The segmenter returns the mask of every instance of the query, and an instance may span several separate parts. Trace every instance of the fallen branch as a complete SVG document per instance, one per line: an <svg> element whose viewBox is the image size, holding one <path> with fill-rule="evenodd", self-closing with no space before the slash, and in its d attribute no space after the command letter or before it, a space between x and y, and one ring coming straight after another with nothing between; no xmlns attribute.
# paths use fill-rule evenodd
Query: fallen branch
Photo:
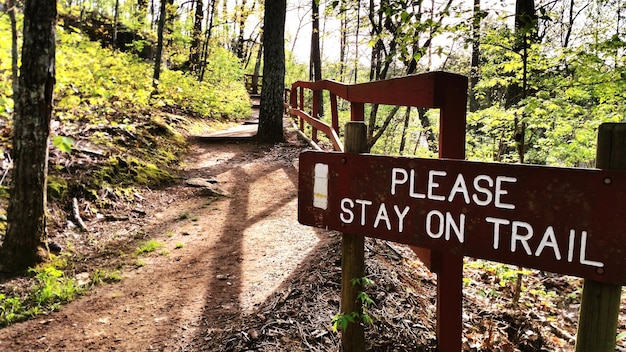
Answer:
<svg viewBox="0 0 626 352"><path fill-rule="evenodd" d="M74 197L72 201L73 207L73 214L76 221L78 225L81 230L87 232L88 230L85 224L80 216L77 198Z"/></svg>

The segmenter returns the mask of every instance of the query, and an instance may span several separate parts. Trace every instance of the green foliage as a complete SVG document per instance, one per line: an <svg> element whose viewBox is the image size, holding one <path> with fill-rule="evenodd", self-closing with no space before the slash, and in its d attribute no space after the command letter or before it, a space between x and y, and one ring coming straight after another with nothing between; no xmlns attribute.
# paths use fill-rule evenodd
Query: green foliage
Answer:
<svg viewBox="0 0 626 352"><path fill-rule="evenodd" d="M94 285L99 285L105 283L111 283L118 282L122 280L122 275L120 271L116 270L110 271L102 269L95 269L91 276L91 285L96 286Z"/></svg>
<svg viewBox="0 0 626 352"><path fill-rule="evenodd" d="M35 277L38 283L35 287L32 297L38 306L47 308L52 310L56 310L60 304L71 300L81 293L81 289L77 286L76 281L72 278L66 278L63 272L53 266L44 266L39 269L31 269L31 272L35 274Z"/></svg>
<svg viewBox="0 0 626 352"><path fill-rule="evenodd" d="M57 310L61 304L71 301L84 292L84 288L79 287L75 279L66 276L60 269L67 264L65 259L56 257L52 262L30 269L29 273L33 275L35 283L32 289L22 296L15 295L11 297L4 293L0 294L0 326L5 326L41 314Z"/></svg>
<svg viewBox="0 0 626 352"><path fill-rule="evenodd" d="M352 312L348 314L339 313L332 317L332 322L333 330L334 332L338 332L339 330L344 331L347 329L349 323L353 323L357 322L357 320L359 313L355 312Z"/></svg>
<svg viewBox="0 0 626 352"><path fill-rule="evenodd" d="M626 120L626 86L623 43L609 36L603 41L577 42L576 46L565 48L555 48L545 44L532 44L528 51L527 95L510 107L505 108L507 92L513 85L522 86L523 70L522 55L513 51L513 33L500 23L487 23L483 34L484 42L481 46L481 54L484 61L481 65L481 78L477 86L476 95L481 103L480 111L468 115L468 157L472 159L511 162L520 161L513 136L515 118L526 125L524 145L526 163L584 167L593 166L594 160L598 126L604 122L616 122ZM599 40L596 34L593 40Z"/></svg>
<svg viewBox="0 0 626 352"><path fill-rule="evenodd" d="M50 175L47 179L47 194L49 199L54 200L59 200L63 199L66 195L68 190L69 185L67 180L58 176Z"/></svg>
<svg viewBox="0 0 626 352"><path fill-rule="evenodd" d="M22 301L18 296L8 297L4 294L0 294L0 326L5 326L10 324L18 320L22 319L23 315L24 315Z"/></svg>
<svg viewBox="0 0 626 352"><path fill-rule="evenodd" d="M52 144L60 150L65 153L71 153L72 149L74 145L74 140L68 137L64 136L56 136L52 138Z"/></svg>
<svg viewBox="0 0 626 352"><path fill-rule="evenodd" d="M160 248L164 247L164 243L154 240L149 240L142 245L135 251L135 255L138 256L144 254L152 253L153 252Z"/></svg>
<svg viewBox="0 0 626 352"><path fill-rule="evenodd" d="M89 41L77 32L69 32L59 28L59 43L57 57L57 115L61 121L85 119L93 123L107 125L122 121L133 113L153 107L172 107L192 115L204 118L228 118L235 119L245 117L250 113L249 101L241 79L241 69L237 61L232 59L228 52L216 49L211 57L215 59L205 82L198 82L196 78L179 71L163 70L159 84L159 93L152 96L152 67L130 54L104 49L98 43Z"/></svg>
<svg viewBox="0 0 626 352"><path fill-rule="evenodd" d="M357 301L361 304L362 312L339 313L333 316L331 321L332 323L333 331L336 332L340 330L345 331L349 324L362 322L364 324L369 325L373 323L372 317L368 313L368 309L375 303L368 294L360 290L357 294ZM350 280L352 285L359 285L362 287L373 285L373 281L365 276L361 278L354 278Z"/></svg>

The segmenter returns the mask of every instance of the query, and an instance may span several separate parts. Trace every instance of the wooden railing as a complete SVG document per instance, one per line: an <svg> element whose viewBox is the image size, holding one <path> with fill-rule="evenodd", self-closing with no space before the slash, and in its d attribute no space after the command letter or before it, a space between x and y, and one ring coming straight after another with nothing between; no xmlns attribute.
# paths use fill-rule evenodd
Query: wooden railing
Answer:
<svg viewBox="0 0 626 352"><path fill-rule="evenodd" d="M263 76L250 74L245 74L244 77L244 81L246 90L251 94L260 94L260 93L262 86L262 80Z"/></svg>
<svg viewBox="0 0 626 352"><path fill-rule="evenodd" d="M311 138L312 142L318 142L318 130L326 135L336 151L343 151L343 146L339 137L340 131L338 112L338 97L350 103L350 121L364 121L364 107L365 103L440 109L440 116L446 126L450 125L450 133L454 133L455 138L464 138L465 122L465 102L467 98L467 77L445 72L432 72L423 74L365 83L349 85L330 80L311 82L298 81L292 84L291 88L285 96L285 106L289 115L298 120L300 130L304 132L305 123L312 126ZM328 91L330 98L330 122L325 122L320 118L319 101L323 97L322 91ZM312 94L311 106L305 106L305 90L310 90ZM460 119L464 123L453 123ZM446 147L440 143L440 148Z"/></svg>

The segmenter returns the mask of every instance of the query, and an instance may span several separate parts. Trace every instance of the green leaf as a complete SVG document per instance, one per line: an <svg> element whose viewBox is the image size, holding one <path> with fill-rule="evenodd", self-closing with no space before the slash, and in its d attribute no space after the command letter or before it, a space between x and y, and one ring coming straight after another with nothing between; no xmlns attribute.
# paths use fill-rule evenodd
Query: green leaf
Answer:
<svg viewBox="0 0 626 352"><path fill-rule="evenodd" d="M52 140L53 145L63 152L70 154L74 145L74 140L68 137L64 136L54 136Z"/></svg>

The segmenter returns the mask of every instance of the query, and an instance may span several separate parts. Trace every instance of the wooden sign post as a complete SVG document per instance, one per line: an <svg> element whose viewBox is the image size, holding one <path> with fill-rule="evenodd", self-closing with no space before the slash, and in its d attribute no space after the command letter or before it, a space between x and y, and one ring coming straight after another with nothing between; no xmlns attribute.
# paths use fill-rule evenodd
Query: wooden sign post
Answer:
<svg viewBox="0 0 626 352"><path fill-rule="evenodd" d="M362 314L362 307L361 303L357 298L358 293L363 290L360 284L352 285L353 279L362 279L365 275L364 250L364 237L344 234L342 237L342 258L341 307L341 313L345 315L355 313ZM348 153L358 153L367 151L367 128L364 122L360 121L351 121L346 124L345 137L345 151ZM343 331L341 336L343 351L348 352L360 352L365 351L365 341L363 325L358 320L354 323L348 324L347 328Z"/></svg>
<svg viewBox="0 0 626 352"><path fill-rule="evenodd" d="M614 284L598 282L590 279L585 279L582 295L576 344L576 352L609 352L615 350L618 319L620 307L622 286ZM610 123L606 123L599 126L596 167L601 169L626 170L626 124Z"/></svg>

